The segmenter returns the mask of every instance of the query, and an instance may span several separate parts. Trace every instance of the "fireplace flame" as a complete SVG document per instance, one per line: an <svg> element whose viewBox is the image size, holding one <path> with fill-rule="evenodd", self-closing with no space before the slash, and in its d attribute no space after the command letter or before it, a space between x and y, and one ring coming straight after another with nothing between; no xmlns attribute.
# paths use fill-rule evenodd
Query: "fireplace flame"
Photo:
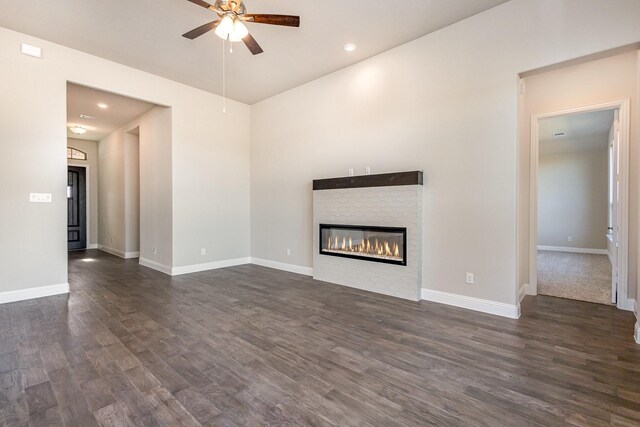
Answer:
<svg viewBox="0 0 640 427"><path fill-rule="evenodd" d="M381 241L377 238L371 239L357 239L355 240L351 237L343 237L340 239L336 236L328 239L326 249L331 252L339 253L343 252L358 255L370 255L376 257L398 260L402 260L400 245L386 240Z"/></svg>

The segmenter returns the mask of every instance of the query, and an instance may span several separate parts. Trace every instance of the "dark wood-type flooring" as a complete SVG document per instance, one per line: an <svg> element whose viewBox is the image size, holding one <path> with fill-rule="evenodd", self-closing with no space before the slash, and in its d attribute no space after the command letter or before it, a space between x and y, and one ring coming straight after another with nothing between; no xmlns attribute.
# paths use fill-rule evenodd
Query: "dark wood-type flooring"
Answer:
<svg viewBox="0 0 640 427"><path fill-rule="evenodd" d="M0 305L0 425L92 426L97 425L210 425L241 426L264 425L414 426L437 425L640 425L640 347L631 340L635 316L606 306L547 297L526 298L521 319L512 320L426 302L415 303L315 281L307 277L250 265L171 278L137 264L95 251L70 253L71 295Z"/></svg>

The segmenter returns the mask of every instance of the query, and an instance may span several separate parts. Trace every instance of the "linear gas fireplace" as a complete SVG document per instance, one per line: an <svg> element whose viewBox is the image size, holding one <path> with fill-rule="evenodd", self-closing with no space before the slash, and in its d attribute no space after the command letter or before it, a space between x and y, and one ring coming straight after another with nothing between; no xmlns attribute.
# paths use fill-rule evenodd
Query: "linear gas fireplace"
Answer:
<svg viewBox="0 0 640 427"><path fill-rule="evenodd" d="M422 297L422 225L424 221L423 212L423 173L419 171L320 179L313 182L313 277L321 282L328 282L416 301Z"/></svg>
<svg viewBox="0 0 640 427"><path fill-rule="evenodd" d="M407 228L349 225L320 224L319 254L342 257L406 266Z"/></svg>

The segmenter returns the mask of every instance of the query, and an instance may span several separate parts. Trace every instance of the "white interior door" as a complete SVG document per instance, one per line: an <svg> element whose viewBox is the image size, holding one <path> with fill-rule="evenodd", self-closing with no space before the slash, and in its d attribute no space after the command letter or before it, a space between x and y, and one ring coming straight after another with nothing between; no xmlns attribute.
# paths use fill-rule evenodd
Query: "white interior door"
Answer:
<svg viewBox="0 0 640 427"><path fill-rule="evenodd" d="M620 138L619 109L615 111L612 137L610 141L609 152L609 164L610 172L609 181L610 223L608 233L609 240L608 244L612 267L612 303L616 305L617 301L618 273L617 269L618 263L619 234L620 228Z"/></svg>

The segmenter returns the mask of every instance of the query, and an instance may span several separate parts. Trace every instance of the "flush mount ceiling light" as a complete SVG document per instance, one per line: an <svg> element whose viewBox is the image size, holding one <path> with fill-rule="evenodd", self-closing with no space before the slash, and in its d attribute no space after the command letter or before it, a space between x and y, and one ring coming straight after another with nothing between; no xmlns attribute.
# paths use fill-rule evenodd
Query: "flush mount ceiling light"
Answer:
<svg viewBox="0 0 640 427"><path fill-rule="evenodd" d="M97 106L102 109L107 109L108 107L108 105L104 103L98 103Z"/></svg>
<svg viewBox="0 0 640 427"><path fill-rule="evenodd" d="M348 43L344 45L344 50L348 52L352 52L352 51L356 50L357 47L356 44L352 43Z"/></svg>
<svg viewBox="0 0 640 427"><path fill-rule="evenodd" d="M75 134L81 135L87 132L87 129L84 128L80 126L71 126L73 127L69 127L69 130Z"/></svg>

